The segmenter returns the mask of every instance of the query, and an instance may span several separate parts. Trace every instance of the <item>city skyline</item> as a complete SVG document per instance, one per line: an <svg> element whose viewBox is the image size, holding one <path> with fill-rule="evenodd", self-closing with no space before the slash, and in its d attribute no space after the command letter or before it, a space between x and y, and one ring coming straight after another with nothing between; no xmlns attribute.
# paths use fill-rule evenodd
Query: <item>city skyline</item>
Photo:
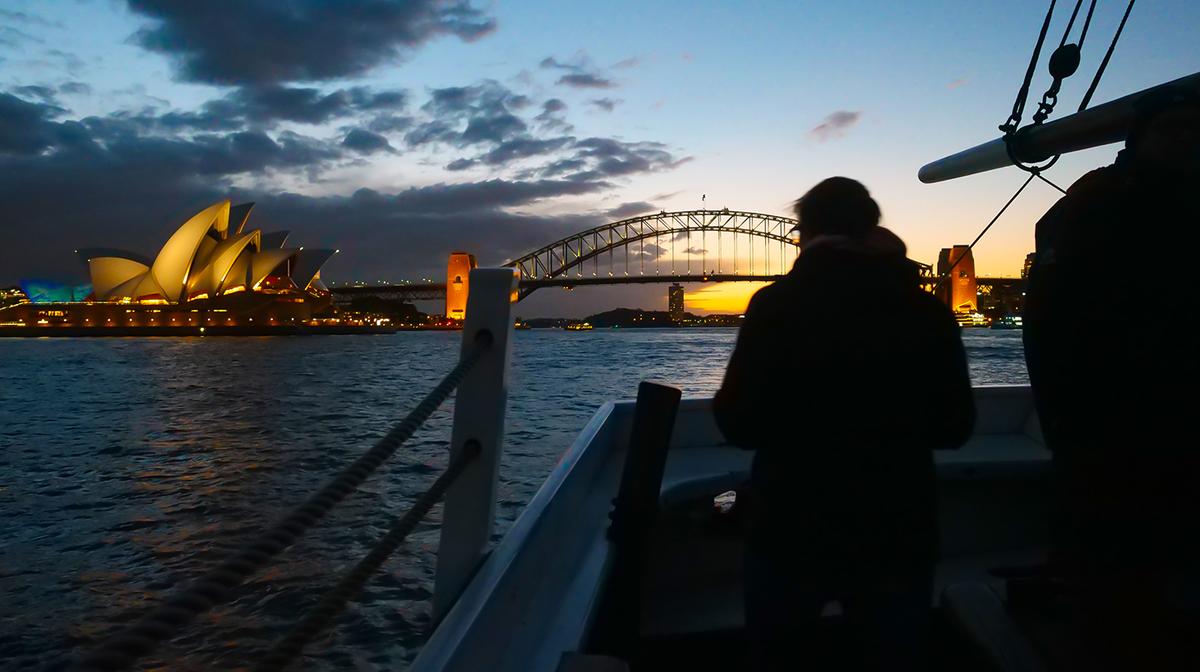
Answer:
<svg viewBox="0 0 1200 672"><path fill-rule="evenodd" d="M915 169L928 161L996 136L1023 73L1045 3L920 3L902 6L879 2L694 7L677 3L616 3L601 10L530 2L510 6L428 1L355 4L246 2L230 5L139 1L50 4L17 1L0 13L0 195L9 207L0 254L0 286L28 277L69 280L83 276L71 250L111 238L115 246L145 250L160 227L222 198L259 202L267 228L291 230L318 246L343 250L325 268L328 281L437 277L450 251L475 253L481 265L499 264L569 234L640 212L723 207L789 216L790 202L823 177L839 173L863 180L882 206L885 223L906 241L912 258L932 264L941 248L970 242L1024 177L1010 168L934 186L917 183ZM1188 27L1200 21L1200 6L1179 1L1134 15L1096 96L1099 102L1200 69ZM974 251L980 276L1017 276L1032 244L1033 223L1059 195L1050 186L1034 183ZM526 312L579 315L614 306L664 307L666 293L656 286L536 292ZM1121 6L1100 3L1078 75L1064 85L1060 115L1075 105L1120 17ZM754 285L688 286L689 310L735 313ZM1048 176L1063 186L1116 155L1113 145L1065 157ZM1048 83L1042 65L1033 86L1035 99Z"/></svg>

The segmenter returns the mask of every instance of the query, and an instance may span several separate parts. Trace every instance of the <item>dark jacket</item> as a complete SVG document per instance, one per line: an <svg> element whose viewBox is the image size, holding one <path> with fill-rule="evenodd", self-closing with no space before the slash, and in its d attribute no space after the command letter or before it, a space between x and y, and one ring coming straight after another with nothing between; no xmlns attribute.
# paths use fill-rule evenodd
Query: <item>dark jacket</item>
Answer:
<svg viewBox="0 0 1200 672"><path fill-rule="evenodd" d="M830 237L808 245L786 277L754 295L713 409L719 426L730 443L756 451L751 480L761 506L752 524L751 545L785 545L807 549L807 561L832 563L842 569L908 561L928 563L937 556L937 493L931 450L957 448L968 439L974 423L974 406L960 330L947 306L920 288L916 264L905 258L903 242L882 227L864 241Z"/></svg>
<svg viewBox="0 0 1200 672"><path fill-rule="evenodd" d="M1117 164L1085 174L1036 225L1036 260L1031 270L1025 309L1025 352L1034 395L1048 445L1054 452L1062 497L1057 552L1090 562L1117 563L1198 560L1194 539L1200 534L1200 452L1195 435L1196 380L1200 373L1200 302L1194 289L1194 259L1200 228L1200 206L1195 184L1137 172L1122 158Z"/></svg>

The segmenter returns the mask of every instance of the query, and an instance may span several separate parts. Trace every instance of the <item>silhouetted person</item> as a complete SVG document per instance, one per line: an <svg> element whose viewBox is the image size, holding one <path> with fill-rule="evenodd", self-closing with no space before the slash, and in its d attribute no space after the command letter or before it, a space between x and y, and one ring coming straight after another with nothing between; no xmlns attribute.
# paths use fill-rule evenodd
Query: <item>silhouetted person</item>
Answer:
<svg viewBox="0 0 1200 672"><path fill-rule="evenodd" d="M1200 224L1200 99L1170 91L1143 101L1125 146L1114 164L1084 175L1036 225L1036 255L1027 290L1025 342L1029 374L1048 447L1053 451L1059 496L1052 556L1055 566L1081 595L1091 667L1110 669L1200 669L1195 643L1200 631L1200 447L1196 427L1197 378L1200 373L1200 301L1196 291L1195 262Z"/></svg>
<svg viewBox="0 0 1200 672"><path fill-rule="evenodd" d="M825 604L837 600L857 632L871 669L920 669L924 663L933 566L938 553L937 495L932 450L957 448L968 439L974 422L974 407L960 330L947 306L920 288L917 264L906 259L903 241L879 225L880 209L860 182L837 176L821 182L796 202L802 251L789 274L753 296L714 407L717 422L730 443L756 451L752 469L751 528L745 560L746 619L754 669L793 669L813 656L813 632Z"/></svg>

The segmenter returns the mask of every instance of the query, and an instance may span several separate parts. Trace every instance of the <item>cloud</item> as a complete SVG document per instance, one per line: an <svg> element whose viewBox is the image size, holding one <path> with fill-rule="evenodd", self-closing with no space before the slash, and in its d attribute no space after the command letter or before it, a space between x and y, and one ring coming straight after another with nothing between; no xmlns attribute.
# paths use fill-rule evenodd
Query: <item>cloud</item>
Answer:
<svg viewBox="0 0 1200 672"><path fill-rule="evenodd" d="M384 114L376 117L369 122L368 127L371 131L378 133L396 133L405 131L412 127L415 122L414 118L410 116L397 115L391 114Z"/></svg>
<svg viewBox="0 0 1200 672"><path fill-rule="evenodd" d="M861 111L838 110L830 114L819 124L809 131L809 135L818 142L825 142L832 139L843 137L847 131L858 123L862 115Z"/></svg>
<svg viewBox="0 0 1200 672"><path fill-rule="evenodd" d="M617 62L611 66L615 69L630 69L639 66L641 62L640 57L630 57Z"/></svg>
<svg viewBox="0 0 1200 672"><path fill-rule="evenodd" d="M481 158L483 163L493 166L505 165L511 162L527 158L544 156L551 154L573 142L574 138L566 137L545 139L521 138L504 142L485 154Z"/></svg>
<svg viewBox="0 0 1200 672"><path fill-rule="evenodd" d="M592 73L572 73L561 76L557 81L556 84L569 86L575 88L606 89L616 88L617 84L611 80Z"/></svg>
<svg viewBox="0 0 1200 672"><path fill-rule="evenodd" d="M669 248L664 247L651 243L646 243L637 247L629 246L629 255L634 258L641 257L647 260L653 260L661 258L670 252Z"/></svg>
<svg viewBox="0 0 1200 672"><path fill-rule="evenodd" d="M11 26L0 26L0 46L4 46L12 48L18 48L25 44L30 43L43 44L44 40Z"/></svg>
<svg viewBox="0 0 1200 672"><path fill-rule="evenodd" d="M50 119L62 112L62 108L46 102L40 104L27 101L7 93L0 93L0 154L7 153L22 155L36 154L60 141L67 132L62 126Z"/></svg>
<svg viewBox="0 0 1200 672"><path fill-rule="evenodd" d="M55 21L50 21L42 17L37 15L19 11L13 11L0 9L0 19L10 23L21 23L31 25L46 27L62 27L62 23Z"/></svg>
<svg viewBox="0 0 1200 672"><path fill-rule="evenodd" d="M606 112L612 112L620 104L624 102L623 100L604 97L605 98L594 99L589 102L597 108Z"/></svg>
<svg viewBox="0 0 1200 672"><path fill-rule="evenodd" d="M692 159L689 156L677 160L663 143L651 142L627 142L610 138L592 137L576 142L576 159L589 159L593 161L590 171L598 176L609 178L637 173L656 172L672 169Z"/></svg>
<svg viewBox="0 0 1200 672"><path fill-rule="evenodd" d="M551 98L543 103L542 110L534 119L541 127L547 130L569 133L574 129L566 120L563 113L567 110L567 104L559 98Z"/></svg>
<svg viewBox="0 0 1200 672"><path fill-rule="evenodd" d="M599 74L593 66L585 53L581 52L575 58L576 62L572 63L560 61L553 57L546 57L539 64L540 68L567 71L557 80L556 84L579 88L586 88L603 89L614 88L618 85L612 80Z"/></svg>
<svg viewBox="0 0 1200 672"><path fill-rule="evenodd" d="M684 250L684 254L693 255L698 256L707 254L708 250L706 249L694 247L690 247Z"/></svg>
<svg viewBox="0 0 1200 672"><path fill-rule="evenodd" d="M92 87L86 83L75 81L68 81L59 86L59 92L64 94L75 95L86 95L92 93Z"/></svg>
<svg viewBox="0 0 1200 672"><path fill-rule="evenodd" d="M573 71L578 71L581 66L564 63L559 61L553 57L547 57L539 62L539 67L545 69L559 69Z"/></svg>
<svg viewBox="0 0 1200 672"><path fill-rule="evenodd" d="M460 143L466 145L486 142L501 143L507 139L522 133L527 129L526 124L519 118L509 112L503 112L490 116L479 116L471 118L460 137Z"/></svg>
<svg viewBox="0 0 1200 672"><path fill-rule="evenodd" d="M609 221L600 211L579 215L540 216L521 212L546 201L603 195L631 176L671 170L688 159L663 143L571 135L566 102L555 97L540 102L489 79L469 86L436 88L421 92L363 87L350 84L303 86L278 82L240 84L193 109L172 109L166 101L139 99L124 110L74 119L51 98L58 92L87 93L76 81L56 88L31 84L20 92L0 93L0 201L6 202L8 224L0 227L7 244L0 247L0 285L31 274L68 277L80 271L70 249L97 243L151 253L175 224L219 198L255 201L258 226L290 229L316 244L344 250L327 268L334 278L401 268L408 274L438 272L448 251L465 248L483 255L486 263L498 263L568 234ZM458 183L318 196L304 193L306 184L324 181L334 167L370 164L402 146L453 158L437 160ZM325 125L345 119L330 131L323 127L308 135L297 131L300 124ZM485 169L493 179L472 181L466 169ZM610 210L616 213L650 204L627 203Z"/></svg>
<svg viewBox="0 0 1200 672"><path fill-rule="evenodd" d="M264 84L331 80L362 75L379 65L396 62L431 39L448 35L471 42L493 31L496 22L466 0L296 0L242 0L237 3L196 2L192 0L126 0L131 10L151 21L131 37L135 44L170 58L182 79L219 85Z"/></svg>
<svg viewBox="0 0 1200 672"><path fill-rule="evenodd" d="M386 138L381 135L362 129L352 129L346 135L341 144L345 147L361 154L372 154L380 151L391 152L395 151Z"/></svg>
<svg viewBox="0 0 1200 672"><path fill-rule="evenodd" d="M614 219L622 219L650 212L655 210L655 206L650 203L641 201L635 202L626 202L605 212L605 216Z"/></svg>
<svg viewBox="0 0 1200 672"><path fill-rule="evenodd" d="M970 82L970 78L966 77L961 77L953 80L947 83L947 88L951 90L957 89L964 86Z"/></svg>
<svg viewBox="0 0 1200 672"><path fill-rule="evenodd" d="M27 98L36 98L46 103L57 104L56 91L52 88L41 85L28 85L16 87L14 90L17 94Z"/></svg>

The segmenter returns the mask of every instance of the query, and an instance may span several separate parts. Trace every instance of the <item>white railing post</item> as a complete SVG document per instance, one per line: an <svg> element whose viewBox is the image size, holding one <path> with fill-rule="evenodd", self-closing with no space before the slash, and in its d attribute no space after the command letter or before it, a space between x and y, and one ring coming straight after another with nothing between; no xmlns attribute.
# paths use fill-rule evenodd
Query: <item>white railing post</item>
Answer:
<svg viewBox="0 0 1200 672"><path fill-rule="evenodd" d="M479 455L469 463L446 493L433 600L433 619L438 622L454 603L484 556L493 530L498 470L502 450L511 336L514 326L510 298L517 288L519 273L513 268L478 268L470 271L466 312L463 331L462 353L473 347L480 331L491 332L492 342L481 359L463 379L456 391L450 458L456 458L470 443L478 442Z"/></svg>

